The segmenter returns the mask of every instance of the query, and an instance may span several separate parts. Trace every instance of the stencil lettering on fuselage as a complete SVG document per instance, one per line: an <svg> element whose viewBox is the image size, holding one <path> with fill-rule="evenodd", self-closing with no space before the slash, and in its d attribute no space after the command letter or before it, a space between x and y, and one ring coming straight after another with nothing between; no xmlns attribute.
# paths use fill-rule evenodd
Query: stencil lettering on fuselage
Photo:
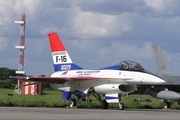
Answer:
<svg viewBox="0 0 180 120"><path fill-rule="evenodd" d="M93 73L99 73L101 71L99 70L91 70L89 71L77 71L76 73L79 75L91 75Z"/></svg>

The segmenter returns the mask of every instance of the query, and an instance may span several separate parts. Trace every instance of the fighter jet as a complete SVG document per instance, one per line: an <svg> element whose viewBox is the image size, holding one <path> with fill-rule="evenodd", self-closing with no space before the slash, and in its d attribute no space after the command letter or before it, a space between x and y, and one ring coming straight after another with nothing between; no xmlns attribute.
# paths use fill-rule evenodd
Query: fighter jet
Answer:
<svg viewBox="0 0 180 120"><path fill-rule="evenodd" d="M62 98L69 101L69 107L73 107L77 105L81 101L86 98L92 95L101 103L103 109L108 109L108 103L119 103L119 109L124 110L124 104L122 103L122 99L123 95L126 95L133 92L137 89L135 85L145 85L143 84L153 85L158 84L166 82L156 75L152 74L144 69L139 63L134 61L128 60L123 61L117 64L111 66L98 69L84 69L72 62L72 61L58 34L53 32L48 34L51 51L54 65L54 72L48 77L26 77L26 80L31 81L45 82L50 83L51 86L56 89L62 91ZM105 95L105 99L101 98ZM81 56L84 57L86 56Z"/></svg>
<svg viewBox="0 0 180 120"><path fill-rule="evenodd" d="M157 75L159 75L162 79L166 81L166 82L160 85L157 85L153 86L149 92L150 95L154 97L159 99L163 99L165 109L170 108L173 103L176 102L180 105L180 93L179 95L180 89L180 76L177 75L170 71L170 70L162 52L161 47L160 49L159 45L155 44L156 45L152 45L154 53L155 60L157 69Z"/></svg>

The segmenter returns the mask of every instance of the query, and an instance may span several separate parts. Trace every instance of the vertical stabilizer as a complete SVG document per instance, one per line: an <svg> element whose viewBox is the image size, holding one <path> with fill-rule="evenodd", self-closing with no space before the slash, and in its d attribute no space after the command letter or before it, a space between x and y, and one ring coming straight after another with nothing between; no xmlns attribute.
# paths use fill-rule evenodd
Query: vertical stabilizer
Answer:
<svg viewBox="0 0 180 120"><path fill-rule="evenodd" d="M51 49L52 55L54 66L54 70L57 71L65 71L69 70L82 69L82 68L73 63L61 40L57 33L56 33L52 32L54 33L49 33L48 35Z"/></svg>
<svg viewBox="0 0 180 120"><path fill-rule="evenodd" d="M159 46L160 45L154 44L156 45L152 45L154 53L155 61L156 62L157 74L160 76L170 76L175 75L175 74L171 72L165 59L161 49Z"/></svg>

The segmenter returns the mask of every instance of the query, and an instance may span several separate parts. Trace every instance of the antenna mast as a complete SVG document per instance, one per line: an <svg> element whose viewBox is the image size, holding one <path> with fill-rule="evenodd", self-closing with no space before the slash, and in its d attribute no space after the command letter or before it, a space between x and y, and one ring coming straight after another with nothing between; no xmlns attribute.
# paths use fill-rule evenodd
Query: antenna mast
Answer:
<svg viewBox="0 0 180 120"><path fill-rule="evenodd" d="M24 14L22 14L21 19L20 21L15 21L15 24L20 24L20 44L19 46L15 46L15 48L19 50L19 67L18 71L14 72L20 76L25 75L24 66L24 59L25 43L25 31L26 15ZM17 84L15 88L14 93L16 93L21 94L21 90L20 85L21 78L19 76Z"/></svg>

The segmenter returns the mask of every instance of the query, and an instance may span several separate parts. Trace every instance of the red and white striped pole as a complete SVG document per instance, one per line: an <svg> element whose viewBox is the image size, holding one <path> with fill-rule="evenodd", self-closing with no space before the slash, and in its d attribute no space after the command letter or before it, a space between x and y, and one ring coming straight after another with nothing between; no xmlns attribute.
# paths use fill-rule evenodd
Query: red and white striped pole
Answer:
<svg viewBox="0 0 180 120"><path fill-rule="evenodd" d="M24 58L25 44L25 31L26 19L26 15L24 14L22 14L21 19L20 21L15 21L15 24L20 24L20 44L19 46L15 46L16 49L19 49L19 68L17 72L16 70L16 74L18 74L20 76L25 75L24 66ZM17 92L15 93L21 94L21 90L20 85L21 78L18 78L17 88L14 89L18 89L18 91L16 90Z"/></svg>

